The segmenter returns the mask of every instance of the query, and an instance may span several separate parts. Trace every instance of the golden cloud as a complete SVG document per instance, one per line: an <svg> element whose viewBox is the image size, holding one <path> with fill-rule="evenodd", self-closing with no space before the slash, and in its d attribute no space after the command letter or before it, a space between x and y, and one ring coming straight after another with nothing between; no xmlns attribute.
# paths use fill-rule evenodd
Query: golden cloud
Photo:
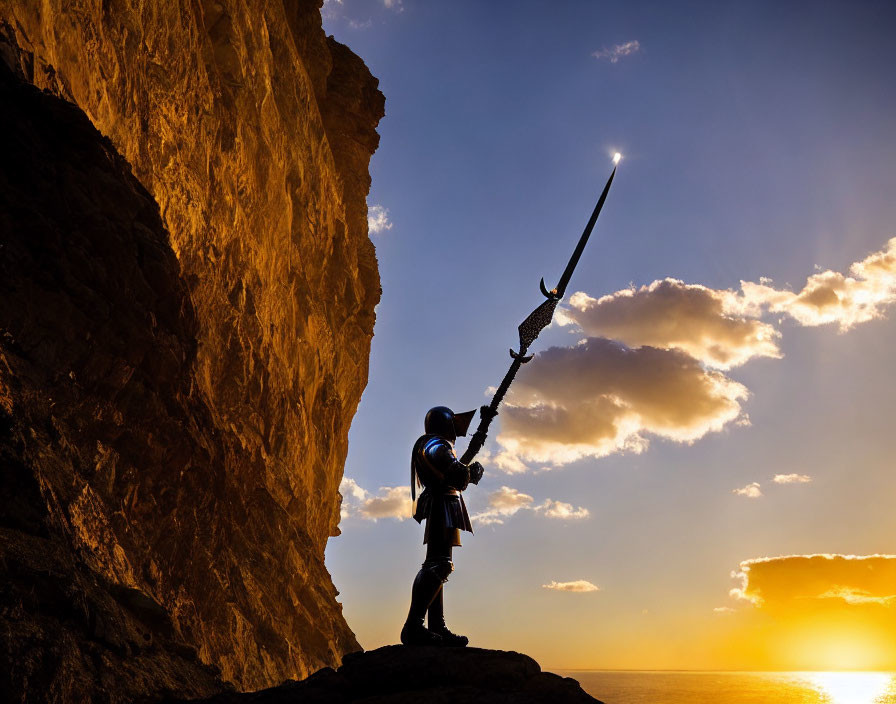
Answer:
<svg viewBox="0 0 896 704"><path fill-rule="evenodd" d="M848 604L867 604L871 603L880 605L889 606L893 605L896 595L876 596L865 590L841 586L839 585L818 596L821 599L841 599Z"/></svg>
<svg viewBox="0 0 896 704"><path fill-rule="evenodd" d="M502 524L505 518L513 515L522 509L530 507L534 500L532 496L525 494L507 486L503 486L488 495L488 505L485 510L471 517L482 525Z"/></svg>
<svg viewBox="0 0 896 704"><path fill-rule="evenodd" d="M481 525L503 524L504 519L514 515L521 510L531 510L548 518L573 520L586 518L591 514L585 507L575 507L571 504L547 498L542 504L534 505L534 497L507 486L503 486L489 494L487 508L471 517Z"/></svg>
<svg viewBox="0 0 896 704"><path fill-rule="evenodd" d="M811 275L799 292L775 288L768 279L760 279L760 283L741 281L741 292L713 289L668 278L637 288L624 289L596 299L583 292L577 292L558 316L559 324L573 324L588 335L616 339L631 347L650 346L666 349L679 349L713 368L730 369L757 357L779 358L781 354L778 344L781 334L774 326L758 319L767 312L786 314L805 327L837 323L842 330L883 316L886 308L896 300L896 238L892 238L883 249L850 266L850 276L830 270Z"/></svg>
<svg viewBox="0 0 896 704"><path fill-rule="evenodd" d="M413 512L413 505L409 493L408 487L404 486L397 487L380 487L379 495L367 498L362 502L359 508L359 515L364 518L375 520L379 518L395 518L402 519L409 518Z"/></svg>
<svg viewBox="0 0 896 704"><path fill-rule="evenodd" d="M738 366L756 357L782 357L777 342L781 335L772 325L736 313L745 308L733 291L711 289L701 285L690 285L675 279L667 278L639 288L626 289L595 299L582 292L573 295L561 321L574 323L589 335L616 339L631 347L650 346L665 349L679 349L706 364L723 370Z"/></svg>
<svg viewBox="0 0 896 704"><path fill-rule="evenodd" d="M536 508L536 510L549 518L568 520L572 519L574 520L587 518L590 514L589 510L583 507L575 507L571 504L563 502L547 499L544 503Z"/></svg>
<svg viewBox="0 0 896 704"><path fill-rule="evenodd" d="M741 282L744 310L756 311L766 309L771 312L786 314L804 326L814 326L837 323L843 332L857 324L883 317L886 308L896 301L896 237L889 240L885 248L850 266L850 276L829 270L817 273L808 278L804 287L797 292L776 289L764 283Z"/></svg>
<svg viewBox="0 0 896 704"><path fill-rule="evenodd" d="M576 581L563 582L551 581L550 583L542 585L542 588L550 590L581 593L595 592L601 590L598 586L586 580L574 580Z"/></svg>
<svg viewBox="0 0 896 704"><path fill-rule="evenodd" d="M348 477L343 477L340 486L340 493L343 498L340 514L343 520L352 517L356 517L375 521L381 518L395 518L400 520L411 517L413 510L413 505L408 487L404 486L394 487L380 487L377 494L372 495L361 487L356 481Z"/></svg>
<svg viewBox="0 0 896 704"><path fill-rule="evenodd" d="M761 487L758 482L753 482L743 487L732 490L732 493L750 498L758 498L762 496Z"/></svg>
<svg viewBox="0 0 896 704"><path fill-rule="evenodd" d="M760 558L743 561L732 575L741 584L730 592L732 596L764 609L779 610L791 610L795 608L831 608L831 601L838 601L840 606L862 606L873 605L890 607L896 596L896 555L879 554L871 555L811 554Z"/></svg>
<svg viewBox="0 0 896 704"><path fill-rule="evenodd" d="M811 476L802 474L791 473L789 474L777 474L774 476L772 481L779 484L808 483L812 481Z"/></svg>
<svg viewBox="0 0 896 704"><path fill-rule="evenodd" d="M681 351L644 347L633 349L617 342L599 338L589 338L581 344L568 348L554 347L540 354L522 370L502 413L502 427L496 441L504 448L497 458L499 467L525 469L525 460L560 465L588 456L601 457L622 449L640 452L648 445L647 434L682 442L691 442L712 431L718 431L741 415L741 401L748 396L747 388L719 372L705 369L698 361Z"/></svg>

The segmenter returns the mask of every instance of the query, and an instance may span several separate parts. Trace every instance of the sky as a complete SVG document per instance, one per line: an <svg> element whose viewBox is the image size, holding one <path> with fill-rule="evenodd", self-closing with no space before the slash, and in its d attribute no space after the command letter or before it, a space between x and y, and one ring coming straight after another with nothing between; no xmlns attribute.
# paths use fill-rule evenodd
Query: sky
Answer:
<svg viewBox="0 0 896 704"><path fill-rule="evenodd" d="M349 436L341 535L330 540L326 555L347 619L365 649L397 642L423 552L422 528L410 519L409 456L427 409L438 404L465 411L487 402L508 367L519 323L543 300L537 282L555 285L610 172L615 151L623 155L609 198L552 326L541 333L480 454L486 477L465 492L476 535L465 534L445 594L447 624L479 646L527 652L548 669L896 669L896 476L893 447L896 268L896 5L889 2L490 2L399 0L326 0L323 27L365 60L387 98L379 149L371 162L370 224L383 282L366 389Z"/></svg>

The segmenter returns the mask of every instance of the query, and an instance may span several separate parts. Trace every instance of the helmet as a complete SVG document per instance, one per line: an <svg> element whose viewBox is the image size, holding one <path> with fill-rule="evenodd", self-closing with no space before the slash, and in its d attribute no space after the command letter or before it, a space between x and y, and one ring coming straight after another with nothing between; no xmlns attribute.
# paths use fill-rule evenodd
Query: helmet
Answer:
<svg viewBox="0 0 896 704"><path fill-rule="evenodd" d="M425 417L424 426L426 434L434 434L454 442L457 436L465 436L471 421L475 414L475 410L456 414L449 407L439 406L429 410Z"/></svg>

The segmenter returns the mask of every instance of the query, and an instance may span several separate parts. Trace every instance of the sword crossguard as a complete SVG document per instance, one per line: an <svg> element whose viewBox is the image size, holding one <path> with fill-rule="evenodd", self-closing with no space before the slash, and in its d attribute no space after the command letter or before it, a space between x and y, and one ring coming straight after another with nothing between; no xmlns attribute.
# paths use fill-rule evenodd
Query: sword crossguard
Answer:
<svg viewBox="0 0 896 704"><path fill-rule="evenodd" d="M493 409L488 405L484 405L480 407L480 417L492 419L498 415L498 411Z"/></svg>
<svg viewBox="0 0 896 704"><path fill-rule="evenodd" d="M527 356L515 351L511 348L509 351L511 357L515 360L519 359L521 363L526 363L533 359L534 354Z"/></svg>
<svg viewBox="0 0 896 704"><path fill-rule="evenodd" d="M541 278L539 287L542 293L547 299L552 300L560 300L562 297L558 292L556 288L549 291L546 287L543 278Z"/></svg>

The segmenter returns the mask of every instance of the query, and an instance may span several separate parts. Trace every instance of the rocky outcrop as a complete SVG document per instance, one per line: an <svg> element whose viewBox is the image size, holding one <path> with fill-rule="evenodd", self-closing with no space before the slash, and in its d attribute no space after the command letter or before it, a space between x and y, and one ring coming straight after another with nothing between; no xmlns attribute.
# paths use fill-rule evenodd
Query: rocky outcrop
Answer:
<svg viewBox="0 0 896 704"><path fill-rule="evenodd" d="M348 704L355 702L375 702L379 704L417 704L423 702L441 704L602 704L582 690L575 680L544 672L533 659L520 653L472 648L449 648L386 646L373 651L348 655L339 669L325 668L302 682L289 682L275 688L246 694L223 694L202 701L208 704Z"/></svg>
<svg viewBox="0 0 896 704"><path fill-rule="evenodd" d="M0 615L8 692L41 685L49 698L133 699L141 693L207 694L227 682L245 690L305 676L357 649L322 558L328 536L338 533L339 485L350 423L364 386L379 285L374 252L366 231L367 168L384 102L363 62L321 31L318 3L287 0L260 3L114 0L104 2L0 0L0 57L25 80L78 106L4 82L0 230L0 403L4 498L2 513Z"/></svg>

